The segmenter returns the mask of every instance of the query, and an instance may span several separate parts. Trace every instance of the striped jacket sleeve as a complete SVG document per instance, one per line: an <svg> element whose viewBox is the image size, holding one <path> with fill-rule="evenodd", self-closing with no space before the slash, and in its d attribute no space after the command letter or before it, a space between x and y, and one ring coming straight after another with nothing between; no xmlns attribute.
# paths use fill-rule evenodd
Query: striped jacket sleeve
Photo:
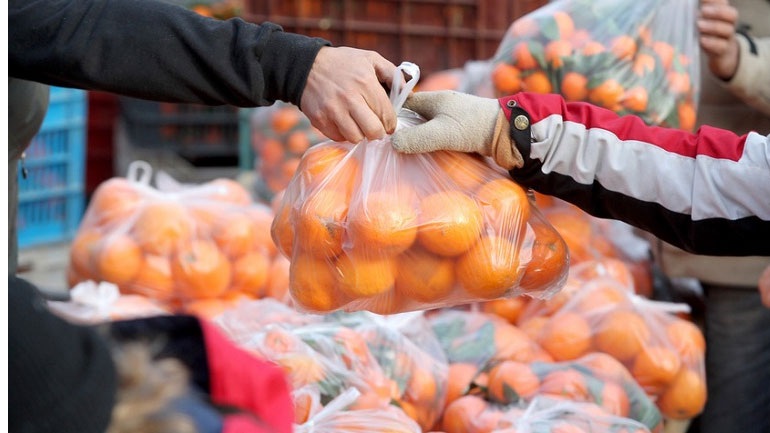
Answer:
<svg viewBox="0 0 770 433"><path fill-rule="evenodd" d="M755 133L739 136L729 131L703 126L695 134L675 129L648 126L635 116L619 116L611 111L582 102L565 102L560 96L521 93L498 100L511 122L511 135L524 160L524 167L509 172L515 181L536 191L558 197L574 204L594 216L621 220L651 233L661 239L693 253L720 256L770 255L770 137Z"/></svg>

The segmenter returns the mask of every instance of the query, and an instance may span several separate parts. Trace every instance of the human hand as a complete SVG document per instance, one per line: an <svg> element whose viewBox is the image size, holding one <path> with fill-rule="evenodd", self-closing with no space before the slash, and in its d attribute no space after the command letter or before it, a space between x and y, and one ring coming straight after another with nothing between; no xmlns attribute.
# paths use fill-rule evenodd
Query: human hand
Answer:
<svg viewBox="0 0 770 433"><path fill-rule="evenodd" d="M739 46L736 36L736 26L738 18L738 11L728 3L728 0L701 0L700 16L696 23L700 34L699 41L701 47L708 57L708 64L712 73L720 79L728 80L734 75L738 65L739 57Z"/></svg>
<svg viewBox="0 0 770 433"><path fill-rule="evenodd" d="M760 293L762 302L765 307L770 308L770 265L768 265L760 277L758 284L758 289Z"/></svg>
<svg viewBox="0 0 770 433"><path fill-rule="evenodd" d="M413 127L401 129L395 132L391 138L392 145L397 151L405 153L421 153L439 150L447 150L474 153L493 157L498 164L507 169L521 166L521 156L511 142L509 124L502 111L497 100L451 91L430 91L413 93L407 99L404 106L425 118L427 122Z"/></svg>
<svg viewBox="0 0 770 433"><path fill-rule="evenodd" d="M310 71L301 99L300 108L318 130L331 140L357 143L366 138L371 140L381 138L386 134L394 131L397 119L386 90L381 86L384 82L389 88L397 67L376 52L345 47L323 47L319 52Z"/></svg>

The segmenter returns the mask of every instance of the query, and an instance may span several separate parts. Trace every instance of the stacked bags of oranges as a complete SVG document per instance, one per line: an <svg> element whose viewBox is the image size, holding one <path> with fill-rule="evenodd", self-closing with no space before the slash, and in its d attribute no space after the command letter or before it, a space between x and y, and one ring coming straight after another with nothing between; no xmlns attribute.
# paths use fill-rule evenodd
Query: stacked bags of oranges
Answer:
<svg viewBox="0 0 770 433"><path fill-rule="evenodd" d="M559 93L569 101L587 101L623 114L637 114L649 124L692 130L695 124L699 77L699 51L695 24L697 5L695 0L678 1L664 0L559 0L550 3L516 20L510 27L493 59L495 64L491 75L497 93L501 95L524 91L540 93Z"/></svg>
<svg viewBox="0 0 770 433"><path fill-rule="evenodd" d="M651 301L636 295L610 278L593 278L577 290L574 295L550 315L538 314L523 314L520 325L529 329L536 341L558 361L571 360L596 351L608 354L622 363L641 386L655 401L665 418L676 420L686 420L697 416L702 410L706 401L705 370L705 341L701 332L694 324L674 313L684 313L688 309L686 305Z"/></svg>
<svg viewBox="0 0 770 433"><path fill-rule="evenodd" d="M250 120L251 132L251 145L255 152L255 169L258 176L257 191L263 199L269 201L278 193L286 187L297 169L300 159L305 151L312 146L327 139L323 134L311 125L309 119L294 105L281 102L277 102L271 106L255 108L252 112Z"/></svg>
<svg viewBox="0 0 770 433"><path fill-rule="evenodd" d="M525 192L492 162L469 154L448 152L408 155L396 152L387 138L358 144L328 142L315 146L304 154L296 175L286 189L272 225L272 235L280 251L290 258L290 293L298 307L313 312L366 310L383 314L438 307L524 294L547 296L558 290L566 277L568 259L564 242L542 217ZM394 107L399 114L399 128L414 126L425 120L400 109L420 72L408 71L412 78L404 90L394 84Z"/></svg>
<svg viewBox="0 0 770 433"><path fill-rule="evenodd" d="M128 177L110 179L99 186L93 196L71 246L68 273L70 285L89 280L110 282L118 286L121 293L143 295L159 302L173 312L188 307L194 311L197 305L273 295L279 297L286 291L286 274L279 271L283 258L278 255L270 236L270 227L273 217L270 207L252 202L249 192L235 181L223 178L197 185L177 187L173 190L158 189L150 185L151 166L137 162L130 167Z"/></svg>
<svg viewBox="0 0 770 433"><path fill-rule="evenodd" d="M491 69L493 65L491 61L469 61L461 68L456 68L435 72L425 77L415 88L416 92L425 91L454 90L463 93L467 93L484 97L495 97L495 91L489 78Z"/></svg>

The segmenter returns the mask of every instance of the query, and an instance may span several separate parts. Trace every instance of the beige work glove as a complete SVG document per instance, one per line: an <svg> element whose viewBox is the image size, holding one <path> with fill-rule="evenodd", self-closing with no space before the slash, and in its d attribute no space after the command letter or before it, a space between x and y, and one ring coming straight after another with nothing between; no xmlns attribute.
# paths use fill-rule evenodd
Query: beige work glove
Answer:
<svg viewBox="0 0 770 433"><path fill-rule="evenodd" d="M453 91L432 91L412 93L403 106L426 118L427 122L413 127L398 129L391 137L392 146L398 151L404 153L422 153L440 150L448 150L479 154L491 157L502 167L509 170L523 166L523 160L518 150L513 144L510 134L510 124L496 99L485 98Z"/></svg>

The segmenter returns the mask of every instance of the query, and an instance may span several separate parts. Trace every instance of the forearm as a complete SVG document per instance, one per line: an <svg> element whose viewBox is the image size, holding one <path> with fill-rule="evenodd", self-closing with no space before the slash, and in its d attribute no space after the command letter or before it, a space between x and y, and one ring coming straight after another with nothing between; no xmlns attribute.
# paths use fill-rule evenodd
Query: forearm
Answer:
<svg viewBox="0 0 770 433"><path fill-rule="evenodd" d="M748 105L760 111L770 117L770 71L770 38L754 38L750 39L740 34L737 38L739 42L739 62L735 73L731 79L725 83L728 89Z"/></svg>
<svg viewBox="0 0 770 433"><path fill-rule="evenodd" d="M265 105L279 99L298 104L308 74L316 54L325 41L282 32L279 27L272 24L255 25L236 19L221 21L204 18L194 12L153 0L11 0L9 7L9 75L54 85L102 90L130 96L162 101L247 106Z"/></svg>
<svg viewBox="0 0 770 433"><path fill-rule="evenodd" d="M516 181L537 191L565 199L597 217L617 219L632 224L688 251L713 255L769 255L770 245L766 241L770 236L770 138L756 134L740 137L727 131L706 127L693 134L678 130L646 126L639 118L631 116L618 117L615 113L584 103L566 103L557 95L537 95L522 93L500 101L509 116L511 110L505 107L506 99L517 101L513 115L522 114L529 118L529 130L523 135L512 134L523 157L524 166L510 172ZM530 143L521 136L533 137ZM512 120L511 131L516 129Z"/></svg>

